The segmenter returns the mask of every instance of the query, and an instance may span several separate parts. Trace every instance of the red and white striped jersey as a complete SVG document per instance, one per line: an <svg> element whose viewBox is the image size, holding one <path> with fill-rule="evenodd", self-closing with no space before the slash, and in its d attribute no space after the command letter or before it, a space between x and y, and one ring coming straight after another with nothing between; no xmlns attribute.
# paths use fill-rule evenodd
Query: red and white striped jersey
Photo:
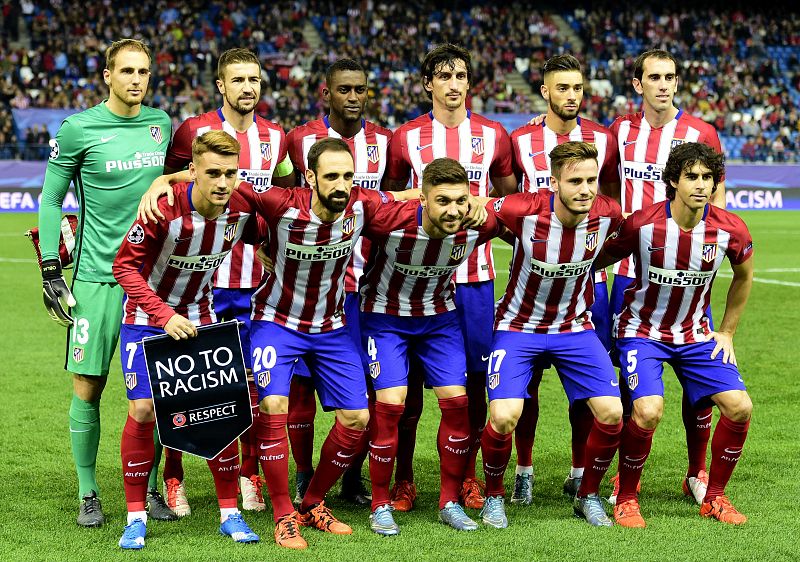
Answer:
<svg viewBox="0 0 800 562"><path fill-rule="evenodd" d="M300 185L305 186L305 172L308 166L307 157L310 147L319 140L327 137L340 138L347 143L354 157L354 172L353 185L363 188L379 189L386 168L388 144L392 136L392 131L363 119L361 130L352 138L344 138L332 128L327 116L297 127L287 134L288 152L294 166L300 174ZM354 292L358 290L358 283L363 271L365 261L369 254L369 241L361 238L357 241L345 279L345 291Z"/></svg>
<svg viewBox="0 0 800 562"><path fill-rule="evenodd" d="M272 185L272 179L276 166L286 158L287 152L286 135L280 126L258 116L254 116L254 122L245 133L239 132L225 120L222 110L218 109L186 120L177 130L167 154L165 164L166 168L179 169L186 168L191 160L191 145L194 138L210 130L222 130L238 140L241 146L238 179L251 183L257 189L266 189ZM260 263L255 257L255 248L242 242L237 244L218 270L214 283L216 288L254 288L258 286L264 272Z"/></svg>
<svg viewBox="0 0 800 562"><path fill-rule="evenodd" d="M192 183L174 185L175 203L170 207L163 198L158 205L166 220L144 224L137 219L125 238L113 264L113 274L126 293L122 323L163 327L174 314L180 314L197 325L213 323L216 319L213 308L211 280L216 270L242 236L251 241L257 241L259 237L257 217L247 210L248 206L234 194L224 212L214 220L208 220L195 210L191 202Z"/></svg>
<svg viewBox="0 0 800 562"><path fill-rule="evenodd" d="M388 220L398 212L402 202L394 202L391 194L357 187L353 187L348 205L334 222L322 222L311 209L312 190L305 188L273 188L261 193L240 187L238 193L249 201L254 211L267 222L269 234L268 253L274 261L274 273L266 277L253 298L252 320L271 321L299 332L310 333L327 332L344 326L344 275L355 243L367 223L373 220Z"/></svg>
<svg viewBox="0 0 800 562"><path fill-rule="evenodd" d="M511 147L507 132L500 124L468 111L466 120L456 127L449 128L436 120L431 111L405 124L395 131L389 149L389 163L386 174L391 180L404 181L411 177L411 187L421 188L423 168L436 158L447 157L457 160L464 166L470 181L471 194L478 196L488 196L490 189L490 177L506 177L513 174ZM466 262L457 269L455 283L469 283L494 279L495 275L491 245L487 243L475 249Z"/></svg>
<svg viewBox="0 0 800 562"><path fill-rule="evenodd" d="M669 200L636 212L626 219L617 232L606 244L606 252L615 257L627 256L632 253L635 258L635 279L624 294L622 311L616 322L615 330L617 338L640 337L676 344L686 344L706 341L710 331L705 311L710 303L711 287L715 274L727 256L732 264L739 265L752 256L752 239L744 222L734 214L708 204L703 219L690 231L684 231L672 220Z"/></svg>
<svg viewBox="0 0 800 562"><path fill-rule="evenodd" d="M478 229L463 230L440 239L430 238L422 226L422 207L419 201L408 201L398 212L391 222L373 220L364 230L363 235L372 241L373 249L362 280L361 293L361 310L398 316L429 316L455 309L453 274L475 248L499 234L499 226L493 215Z"/></svg>
<svg viewBox="0 0 800 562"><path fill-rule="evenodd" d="M576 332L594 328L589 309L595 300L592 276L592 264L609 234L615 231L621 220L620 204L608 197L598 194L587 217L574 228L564 227L557 218L553 205L554 194L543 191L534 193L513 194L497 200L490 206L499 221L513 233L516 238L507 288L497 307L494 330L540 333Z"/></svg>
<svg viewBox="0 0 800 562"><path fill-rule="evenodd" d="M628 214L666 199L665 185L661 177L670 152L673 147L686 142L698 142L706 144L718 152L722 152L718 134L713 126L692 115L679 111L675 119L659 128L652 128L641 112L618 117L611 126L611 131L616 137L620 163L621 193L621 204L624 213ZM615 274L631 277L634 273L634 265L629 257L614 266Z"/></svg>

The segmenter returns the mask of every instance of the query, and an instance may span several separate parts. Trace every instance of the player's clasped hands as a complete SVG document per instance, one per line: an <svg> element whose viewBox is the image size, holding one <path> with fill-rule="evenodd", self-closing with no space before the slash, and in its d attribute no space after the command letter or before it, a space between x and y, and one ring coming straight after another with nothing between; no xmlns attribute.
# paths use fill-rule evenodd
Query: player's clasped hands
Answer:
<svg viewBox="0 0 800 562"><path fill-rule="evenodd" d="M729 363L738 366L734 351L732 335L725 332L711 332L708 337L715 340L716 344L714 349L710 356L711 359L715 359L720 352L723 352L722 360L725 365Z"/></svg>
<svg viewBox="0 0 800 562"><path fill-rule="evenodd" d="M174 314L168 321L164 327L165 332L175 340L186 339L190 337L196 337L198 332L196 326L186 318L178 314Z"/></svg>

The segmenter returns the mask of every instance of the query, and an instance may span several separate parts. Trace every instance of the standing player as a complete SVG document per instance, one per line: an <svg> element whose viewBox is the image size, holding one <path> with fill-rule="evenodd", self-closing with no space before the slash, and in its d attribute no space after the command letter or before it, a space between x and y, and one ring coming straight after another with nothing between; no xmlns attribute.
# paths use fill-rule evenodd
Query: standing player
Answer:
<svg viewBox="0 0 800 562"><path fill-rule="evenodd" d="M672 147L688 142L700 142L708 145L721 154L720 140L713 126L678 109L673 103L678 85L678 63L674 56L664 50L650 50L639 55L634 63L634 76L632 83L636 93L642 96L642 112L617 118L610 128L617 138L620 161L621 177L623 184L620 199L624 215L665 200L666 185L662 178L662 172ZM683 487L684 493L700 503L705 495L708 478L706 470L706 453L711 430L711 407L704 407L698 410L691 407L688 398L684 393L682 413L686 434L689 464ZM615 265L610 306L613 314L620 314L623 292L631 283L635 265L632 256ZM724 181L721 179L710 203L725 208ZM614 503L618 482L615 482L615 490L609 501Z"/></svg>
<svg viewBox="0 0 800 562"><path fill-rule="evenodd" d="M254 241L258 238L258 221L239 200L230 201L236 182L240 144L229 135L220 131L209 131L192 141L191 183L176 185L174 206L162 200L163 221L145 224L138 219L130 229L114 261L113 272L126 294L121 335L121 359L129 403L129 413L122 435L121 452L127 510L127 525L118 544L124 549L140 549L144 547L147 516L144 508L148 477L155 457L153 437L155 416L151 387L140 342L145 337L166 333L176 340L197 336L197 326L216 322L211 284L216 267L196 267L220 263L244 234ZM207 461L214 477L220 512L220 532L243 544L260 540L247 526L237 508L238 441L234 440L216 458Z"/></svg>
<svg viewBox="0 0 800 562"><path fill-rule="evenodd" d="M141 105L149 84L151 59L149 49L140 41L123 39L112 44L106 52L106 67L103 71L104 82L109 86L108 99L93 108L69 117L63 123L53 141L43 188L39 216L44 302L49 314L63 326L70 326L65 368L73 374L73 396L69 412L72 452L78 475L80 505L77 523L86 527L98 527L105 521L99 498L100 490L96 480L96 459L100 436L100 401L119 334L123 291L112 275L111 266L117 250L135 217L136 205L151 182L161 173L171 133L170 119L165 112ZM80 209L72 287L68 288L62 275L58 252L62 204L70 183L74 183ZM163 505L163 499L156 493L148 495L152 518L175 518Z"/></svg>
<svg viewBox="0 0 800 562"><path fill-rule="evenodd" d="M571 54L552 56L543 66L544 83L541 87L541 94L548 104L548 110L544 120L537 119L537 124L526 124L510 134L517 176L521 178L520 190L524 192L549 191L551 174L549 153L557 145L570 141L583 141L594 145L598 152L599 176L599 192L604 193L619 193L618 156L614 137L607 129L578 115L582 104L584 79L579 61ZM515 430L517 461L514 490L510 502L528 505L532 502L533 469L532 452L539 412L538 387L542 378L543 370L540 366L533 375L521 416ZM593 417L585 402L576 402L568 413L572 429L572 467L564 485L564 492L574 497L578 490L584 469L584 450L588 433L592 426ZM606 272L602 270L595 273L595 300L591 308L592 320L597 334L606 349L611 349L611 332Z"/></svg>
<svg viewBox="0 0 800 562"><path fill-rule="evenodd" d="M589 310L593 300L592 262L609 234L615 230L621 219L620 206L610 198L597 194L597 149L585 142L568 142L557 146L550 152L552 193L517 194L495 201L494 208L498 220L515 235L516 239L507 289L497 308L493 349L489 362L487 387L490 401L490 418L482 437L483 464L486 477L486 503L481 513L485 524L498 528L506 527L503 478L511 453L511 434L520 416L534 364L542 358L555 364L571 406L577 401L586 401L595 418L586 445L586 467L574 504L574 513L596 526L612 526L598 495L599 484L614 456L622 427L622 408L615 372L607 352L595 333Z"/></svg>
<svg viewBox="0 0 800 562"><path fill-rule="evenodd" d="M493 193L502 195L514 192L518 184L513 174L511 149L508 135L500 124L473 113L466 108L466 99L473 78L470 53L457 45L442 44L427 54L421 65L422 84L432 102L433 110L405 124L395 131L389 150L389 164L386 174L385 188L393 191L405 189L410 179L412 187L420 188L424 167L436 158L447 157L459 161L467 172L472 196L488 196L491 188ZM465 342L468 378L467 383L471 427L470 453L461 496L465 506L475 508L483 507L482 486L475 478L475 463L480 444L480 435L486 420L485 375L491 344L494 307L494 267L490 242L475 249L454 275L457 286L455 298ZM421 401L416 412L406 412L415 425L401 432L401 444L393 499L399 500L394 506L399 509L409 510L417 493L414 484L405 479L410 478L416 424L421 406ZM410 379L422 379L418 374L412 373ZM412 437L407 443L402 436Z"/></svg>
<svg viewBox="0 0 800 562"><path fill-rule="evenodd" d="M733 338L752 285L752 240L746 226L740 218L709 203L724 173L722 155L704 143L684 143L672 150L663 171L667 200L633 213L621 227L617 236L606 245L599 262L606 265L631 254L635 256L635 279L625 292L622 312L616 322L617 349L633 402L633 412L624 429L619 454L620 488L614 512L616 522L627 527L645 527L635 489L651 447L653 433L663 413L663 363L669 363L678 375L692 406L711 402L717 405L721 414L711 443L712 459L707 489L699 514L732 524L743 524L747 518L735 509L725 494L725 488L740 457L749 427L752 404L738 369L733 346ZM712 331L704 312L709 305L713 278L727 256L731 263L733 278L728 292L724 315L717 331Z"/></svg>
<svg viewBox="0 0 800 562"><path fill-rule="evenodd" d="M368 92L366 70L352 59L340 59L327 69L323 97L329 108L329 115L302 125L290 131L287 137L289 153L302 185L306 185L304 173L308 168L308 153L316 141L327 137L340 138L346 142L354 157L355 172L352 185L375 190L380 187L386 166L388 145L392 132L363 118ZM291 383L288 425L288 434L297 468L295 502L300 503L313 473L312 458L316 404L313 385L306 366L300 362ZM345 278L345 312L348 319L347 327L355 341L360 345L358 285L369 250L369 239L358 238ZM357 456L342 478L342 496L349 501L360 504L369 504L370 500L361 478L361 467L367 450Z"/></svg>

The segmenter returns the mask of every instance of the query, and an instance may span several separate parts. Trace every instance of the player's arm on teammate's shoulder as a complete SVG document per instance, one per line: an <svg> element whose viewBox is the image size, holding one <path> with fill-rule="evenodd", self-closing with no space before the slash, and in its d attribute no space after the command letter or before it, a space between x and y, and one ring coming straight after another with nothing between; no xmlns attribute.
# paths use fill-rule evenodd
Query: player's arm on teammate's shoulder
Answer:
<svg viewBox="0 0 800 562"><path fill-rule="evenodd" d="M174 192L172 186L177 183L182 183L191 181L191 177L188 169L175 170L165 165L164 174L156 178L142 197L137 210L137 218L146 224L150 221L157 222L165 218L159 207L159 200L166 195L168 206L174 205Z"/></svg>
<svg viewBox="0 0 800 562"><path fill-rule="evenodd" d="M631 254L635 251L638 239L637 230L634 224L634 220L630 218L620 219L613 224L611 233L605 241L602 248L597 255L593 264L594 271L598 271L607 267L623 259Z"/></svg>
<svg viewBox="0 0 800 562"><path fill-rule="evenodd" d="M518 191L518 187L519 183L516 175L514 173L501 177L491 176L491 184L492 188L490 192L490 196L499 197L512 194Z"/></svg>

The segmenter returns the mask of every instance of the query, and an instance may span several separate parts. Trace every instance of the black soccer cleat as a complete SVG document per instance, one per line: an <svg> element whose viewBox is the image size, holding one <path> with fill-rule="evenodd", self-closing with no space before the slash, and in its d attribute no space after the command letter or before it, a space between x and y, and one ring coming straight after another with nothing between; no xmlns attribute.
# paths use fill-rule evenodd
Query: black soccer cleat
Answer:
<svg viewBox="0 0 800 562"><path fill-rule="evenodd" d="M81 501L79 508L79 513L77 519L77 524L83 527L101 527L105 522L105 517L103 513L101 503L94 490L89 494L85 495Z"/></svg>

